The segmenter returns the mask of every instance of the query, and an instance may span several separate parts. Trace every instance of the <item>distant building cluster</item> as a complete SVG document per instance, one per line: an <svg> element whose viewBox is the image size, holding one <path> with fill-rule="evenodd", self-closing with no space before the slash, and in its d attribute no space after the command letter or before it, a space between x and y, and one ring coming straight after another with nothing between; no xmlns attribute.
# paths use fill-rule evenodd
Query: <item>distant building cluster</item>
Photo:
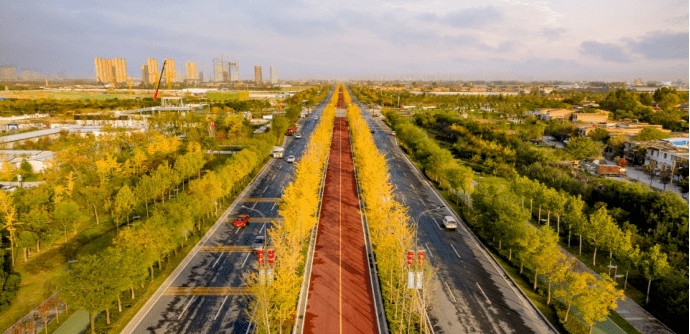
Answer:
<svg viewBox="0 0 690 334"><path fill-rule="evenodd" d="M0 66L0 81L16 81L17 79L17 72L16 67L8 65L4 66Z"/></svg>
<svg viewBox="0 0 690 334"><path fill-rule="evenodd" d="M220 83L234 83L239 81L239 63L236 61L227 61L226 63L224 56L219 59L217 58L213 60L213 75L214 73L213 81Z"/></svg>

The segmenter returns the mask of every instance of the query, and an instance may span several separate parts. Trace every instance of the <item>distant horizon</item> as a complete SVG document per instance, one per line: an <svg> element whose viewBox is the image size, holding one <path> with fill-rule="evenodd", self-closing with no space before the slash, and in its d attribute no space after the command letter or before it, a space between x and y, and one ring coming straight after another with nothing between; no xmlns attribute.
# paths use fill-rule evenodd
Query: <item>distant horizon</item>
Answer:
<svg viewBox="0 0 690 334"><path fill-rule="evenodd" d="M373 2L358 0L337 4L306 0L293 1L227 2L220 3L204 0L192 3L176 0L164 2L139 0L107 1L64 0L59 3L8 2L0 13L0 29L3 33L0 64L12 63L18 68L29 68L51 75L63 72L70 77L95 78L94 58L125 58L128 63L127 74L132 77L141 77L141 65L149 58L175 58L178 66L193 60L207 81L212 78L212 60L221 57L240 63L240 78L253 78L253 66L277 66L279 79L398 77L415 75L464 80L498 80L629 81L639 77L646 81L687 80L689 75L688 52L688 2L679 0L648 1L634 0L624 5L588 0L573 2L557 2L518 0L431 2L400 0Z"/></svg>

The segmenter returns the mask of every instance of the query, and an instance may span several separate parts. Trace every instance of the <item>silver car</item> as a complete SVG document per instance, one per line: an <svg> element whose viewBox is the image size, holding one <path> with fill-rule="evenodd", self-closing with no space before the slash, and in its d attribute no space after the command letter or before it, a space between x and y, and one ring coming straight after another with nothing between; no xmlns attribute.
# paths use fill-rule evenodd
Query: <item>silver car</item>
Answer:
<svg viewBox="0 0 690 334"><path fill-rule="evenodd" d="M261 235L262 236L256 236L252 244L252 250L256 251L260 250L264 247L265 241L265 236Z"/></svg>
<svg viewBox="0 0 690 334"><path fill-rule="evenodd" d="M290 163L296 162L295 161L295 157L291 155L289 156L288 156L286 161Z"/></svg>

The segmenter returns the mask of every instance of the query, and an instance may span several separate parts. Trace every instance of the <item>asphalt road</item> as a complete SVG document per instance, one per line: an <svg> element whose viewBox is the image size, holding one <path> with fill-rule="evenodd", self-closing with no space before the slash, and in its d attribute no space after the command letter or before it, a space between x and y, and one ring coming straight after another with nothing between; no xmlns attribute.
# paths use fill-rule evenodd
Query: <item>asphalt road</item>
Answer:
<svg viewBox="0 0 690 334"><path fill-rule="evenodd" d="M243 275L252 270L256 261L256 255L251 252L212 252L198 251L197 247L187 257L128 325L123 333L239 333L244 334L252 332L251 315L246 312L252 297L245 296L169 296L162 293L169 287L243 287ZM236 228L231 223L233 218L240 214L247 214L254 218L258 218L262 215L267 218L278 217L278 206L276 201L267 202L245 201L250 198L280 198L285 187L291 182L294 175L295 165L286 161L287 156L294 155L298 162L317 123L315 116L320 118L325 102L316 107L311 116L300 120L297 125L302 138L287 137L284 144L285 154L283 159L272 159L254 181L228 209L222 218L223 222L217 223L200 242L201 246L249 246L257 235L264 234L270 223L250 223L244 228ZM325 100L330 101L331 91Z"/></svg>
<svg viewBox="0 0 690 334"><path fill-rule="evenodd" d="M409 214L412 219L419 221L418 238L418 245L427 250L427 258L438 271L432 288L430 320L436 333L553 333L554 331L537 313L535 308L504 275L493 258L480 246L475 238L463 224L455 231L449 231L442 228L441 221L443 216L451 215L449 209L434 191L429 183L410 162L398 145L396 139L382 119L371 115L365 105L359 105L363 116L373 131L374 140L379 150L386 154L392 183L395 188L395 195L399 201L409 208ZM440 209L425 213L423 211L440 206Z"/></svg>

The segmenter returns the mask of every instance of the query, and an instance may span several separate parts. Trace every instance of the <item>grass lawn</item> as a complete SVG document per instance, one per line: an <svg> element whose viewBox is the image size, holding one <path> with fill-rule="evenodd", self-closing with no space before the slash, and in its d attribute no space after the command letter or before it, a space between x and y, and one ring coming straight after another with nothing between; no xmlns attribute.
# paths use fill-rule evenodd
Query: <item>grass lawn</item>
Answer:
<svg viewBox="0 0 690 334"><path fill-rule="evenodd" d="M609 314L609 319L613 321L615 323L628 334L641 334L640 332L627 321L618 314L618 313L614 311Z"/></svg>
<svg viewBox="0 0 690 334"><path fill-rule="evenodd" d="M68 269L67 261L83 255L94 253L108 246L114 235L114 225L102 222L98 225L88 226L93 223L84 222L80 228L81 232L69 239L67 243L60 241L55 245L48 248L43 248L42 252L31 256L28 262L24 261L19 248L14 270L21 274L22 279L20 287L15 299L11 302L10 307L0 314L0 329L7 329L46 299L56 292L55 281L61 273Z"/></svg>

